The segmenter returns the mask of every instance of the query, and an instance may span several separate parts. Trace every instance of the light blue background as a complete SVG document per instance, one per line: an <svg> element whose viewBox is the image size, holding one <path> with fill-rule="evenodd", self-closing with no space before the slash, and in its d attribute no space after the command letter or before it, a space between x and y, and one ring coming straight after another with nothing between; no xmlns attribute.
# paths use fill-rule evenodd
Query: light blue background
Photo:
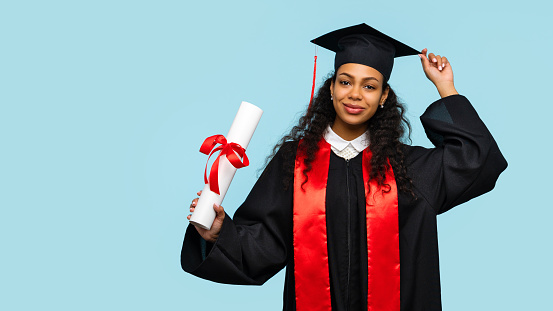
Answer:
<svg viewBox="0 0 553 311"><path fill-rule="evenodd" d="M189 203L202 186L205 157L197 151L205 136L227 133L241 100L251 101L265 111L248 151L252 166L239 170L223 205L231 215L247 195L272 145L292 126L306 106L310 93L314 47L309 40L334 29L365 22L415 47L448 56L454 69L457 89L470 99L496 138L510 165L493 191L439 217L440 264L444 310L545 310L551 289L552 263L550 220L553 215L550 193L552 169L550 164L551 88L551 6L545 1L470 1L447 2L347 1L3 1L0 5L0 207L0 310L280 310L284 277L281 272L261 287L221 285L196 278L181 271L179 260ZM417 56L398 59L390 82L408 106L408 114L414 127L413 144L429 146L417 117L439 96L422 71ZM318 84L332 67L333 54L319 49Z"/></svg>

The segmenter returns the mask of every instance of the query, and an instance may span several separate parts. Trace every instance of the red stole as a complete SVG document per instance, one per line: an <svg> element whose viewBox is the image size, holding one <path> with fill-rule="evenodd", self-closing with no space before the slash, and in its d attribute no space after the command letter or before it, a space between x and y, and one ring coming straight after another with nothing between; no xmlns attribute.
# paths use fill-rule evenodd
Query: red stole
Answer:
<svg viewBox="0 0 553 311"><path fill-rule="evenodd" d="M323 138L319 143L319 149L312 164L312 170L307 173L308 181L301 187L305 179L303 172L305 167L303 153L298 149L295 163L294 184L293 231L295 275L296 310L331 311L331 303L326 224L326 193L331 147ZM370 188L366 187L369 178L371 153L368 148L363 151L363 177L365 186L368 266L368 284L367 303L369 311L400 311L400 267L397 187L391 167L386 174L386 183L392 188L386 194L379 188L376 181L369 181Z"/></svg>

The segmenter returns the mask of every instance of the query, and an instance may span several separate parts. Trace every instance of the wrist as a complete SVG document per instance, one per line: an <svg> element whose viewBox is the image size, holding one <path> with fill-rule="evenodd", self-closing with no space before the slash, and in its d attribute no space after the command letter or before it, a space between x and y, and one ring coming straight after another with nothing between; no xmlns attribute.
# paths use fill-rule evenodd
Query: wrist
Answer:
<svg viewBox="0 0 553 311"><path fill-rule="evenodd" d="M436 83L435 85L439 93L442 98L449 96L458 94L458 93L454 86L453 82L447 81L448 82Z"/></svg>

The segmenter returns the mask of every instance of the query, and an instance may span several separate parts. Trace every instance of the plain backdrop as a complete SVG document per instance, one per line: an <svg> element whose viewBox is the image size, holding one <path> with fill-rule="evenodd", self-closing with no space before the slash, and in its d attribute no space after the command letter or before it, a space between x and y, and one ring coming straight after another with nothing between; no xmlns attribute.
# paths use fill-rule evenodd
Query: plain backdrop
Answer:
<svg viewBox="0 0 553 311"><path fill-rule="evenodd" d="M204 138L216 134L226 134L241 101L250 101L265 111L248 149L251 165L238 171L223 205L231 216L250 191L272 147L291 127L307 106L311 89L313 56L318 53L318 86L333 67L333 55L308 41L331 30L365 22L419 49L426 48L450 59L458 91L469 98L495 137L509 164L494 190L438 217L443 310L545 310L551 290L552 235L547 228L553 215L550 195L552 169L550 163L552 65L547 53L553 49L551 7L548 1L453 1L449 2L379 1L1 1L0 12L0 310L281 310L284 275L282 271L261 287L214 284L182 272L179 261L189 203L203 186L203 171L207 157L197 151ZM390 83L407 106L413 129L413 144L431 147L417 118L439 95L423 74L418 56L397 59Z"/></svg>

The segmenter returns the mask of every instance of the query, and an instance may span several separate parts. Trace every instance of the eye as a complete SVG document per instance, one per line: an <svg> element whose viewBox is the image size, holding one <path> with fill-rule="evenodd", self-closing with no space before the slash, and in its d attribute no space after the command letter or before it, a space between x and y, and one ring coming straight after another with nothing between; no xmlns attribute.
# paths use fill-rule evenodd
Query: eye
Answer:
<svg viewBox="0 0 553 311"><path fill-rule="evenodd" d="M349 81L343 80L342 79L339 83L342 85L350 85Z"/></svg>
<svg viewBox="0 0 553 311"><path fill-rule="evenodd" d="M371 85L366 85L365 88L370 89L374 89L376 88Z"/></svg>

